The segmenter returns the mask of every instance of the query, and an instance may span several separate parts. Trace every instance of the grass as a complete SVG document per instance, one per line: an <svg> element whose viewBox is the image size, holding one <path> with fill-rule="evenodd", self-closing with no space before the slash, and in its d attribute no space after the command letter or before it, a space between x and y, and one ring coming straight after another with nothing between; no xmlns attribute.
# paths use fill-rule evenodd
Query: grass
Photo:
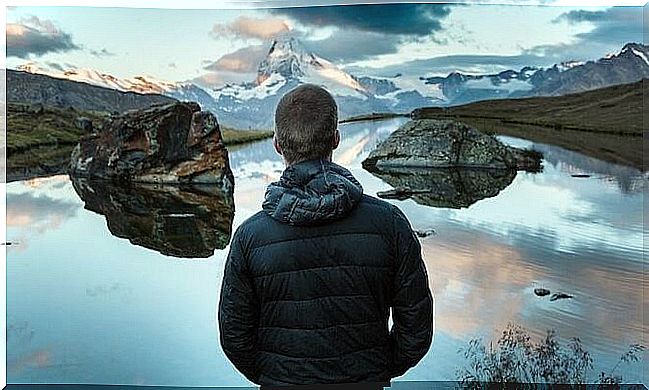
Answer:
<svg viewBox="0 0 649 390"><path fill-rule="evenodd" d="M393 118L398 117L406 117L410 115L409 113L391 113L375 113L359 115L346 118L339 121L340 124L353 122L364 121L380 120Z"/></svg>
<svg viewBox="0 0 649 390"><path fill-rule="evenodd" d="M222 139L225 145L234 145L257 141L273 137L274 132L271 130L239 130L221 126Z"/></svg>
<svg viewBox="0 0 649 390"><path fill-rule="evenodd" d="M620 135L641 136L643 131L643 99L649 98L649 88L643 80L634 83L619 85L578 93L554 97L539 97L515 99L500 99L483 101L452 107L427 107L414 110L412 116L418 118L454 118L463 119L467 118L499 120L509 124L523 124L547 127L557 130L569 130Z"/></svg>
<svg viewBox="0 0 649 390"><path fill-rule="evenodd" d="M40 107L36 105L9 103L7 107L7 149L10 155L43 146L75 145L86 132L74 126L74 119L80 116L87 117L93 121L93 125L98 126L106 114L98 112L79 111L70 109L62 109L51 107ZM256 141L272 137L274 131L268 130L240 130L221 126L223 141L226 145L232 145Z"/></svg>
<svg viewBox="0 0 649 390"><path fill-rule="evenodd" d="M74 126L74 119L81 116L91 119L95 125L100 122L104 114L93 112L84 112L71 109L65 109L13 103L7 103L7 146L8 158L16 153L43 146L74 145L78 142L80 136L87 132Z"/></svg>
<svg viewBox="0 0 649 390"><path fill-rule="evenodd" d="M489 134L503 135L526 139L535 142L558 146L562 148L580 153L584 155L615 164L633 167L644 172L647 168L643 159L643 145L641 136L622 136L613 134L588 132L566 129L559 131L555 129L542 126L506 123L500 120L476 118L460 118L461 121Z"/></svg>

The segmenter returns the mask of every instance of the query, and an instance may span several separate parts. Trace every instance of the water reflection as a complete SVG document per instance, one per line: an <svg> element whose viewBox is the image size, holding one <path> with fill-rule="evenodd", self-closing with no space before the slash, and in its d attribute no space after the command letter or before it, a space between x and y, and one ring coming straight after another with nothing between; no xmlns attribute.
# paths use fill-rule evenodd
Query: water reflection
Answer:
<svg viewBox="0 0 649 390"><path fill-rule="evenodd" d="M420 203L422 199L388 200L403 210L416 230L433 229L438 233L421 239L423 253L436 303L436 330L432 348L419 365L397 380L420 381L457 379L457 369L468 362L456 351L474 337L496 341L509 322L523 325L536 340L548 329L556 329L562 340L577 336L594 356L594 371L611 369L630 344L648 338L644 318L649 311L645 292L649 287L642 243L646 232L643 223L644 179L640 170L613 164L555 146L500 136L506 144L539 150L546 156L543 173L518 172L509 184L490 184L494 194L464 208L432 207ZM195 224L213 224L230 210L208 215L213 200L192 202L182 195L123 194L117 189L95 189L97 200L80 199L66 176L7 184L8 239L21 244L7 248L7 321L10 327L7 355L9 382L50 383L139 383L149 385L216 386L249 386L218 348L218 331L214 320L227 246L204 261L178 261L114 237L105 226L147 224L141 233L150 241L154 215L189 213L197 214ZM267 183L278 179L284 166L269 140L230 149L230 163L236 179L234 228L260 209ZM402 120L341 125L342 141L333 158L351 170L369 195L394 188L389 179L376 176L361 167L361 162L374 147L402 124ZM647 376L635 365L621 365L617 372L630 382L642 382ZM573 299L552 301L534 295L536 286L573 295ZM100 210L100 214L83 210L84 202ZM220 246L226 243L227 217ZM572 178L573 173L589 174L588 178ZM462 177L449 185L473 180ZM213 195L200 195L201 199L219 198Z"/></svg>
<svg viewBox="0 0 649 390"><path fill-rule="evenodd" d="M396 198L401 200L411 198L417 203L425 206L456 209L468 207L480 200L496 196L513 181L516 175L516 171L504 170L486 170L457 168L453 169L424 169L402 168L392 168L388 169L373 169L369 171L394 188L396 190L377 193L380 198Z"/></svg>
<svg viewBox="0 0 649 390"><path fill-rule="evenodd" d="M233 197L214 186L183 186L121 185L103 181L91 181L80 179L72 179L72 185L87 209L105 216L109 231L115 236L127 239L133 244L152 249L165 255L184 258L205 258L211 256L215 249L223 249L229 242L234 214L234 204Z"/></svg>

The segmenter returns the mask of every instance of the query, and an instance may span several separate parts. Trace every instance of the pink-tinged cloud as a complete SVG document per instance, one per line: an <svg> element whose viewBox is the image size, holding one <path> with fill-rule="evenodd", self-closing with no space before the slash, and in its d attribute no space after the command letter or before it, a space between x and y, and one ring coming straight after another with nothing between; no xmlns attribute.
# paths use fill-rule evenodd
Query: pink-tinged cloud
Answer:
<svg viewBox="0 0 649 390"><path fill-rule="evenodd" d="M252 73L256 72L260 62L261 62L269 49L264 45L255 45L251 46L248 46L224 55L214 62L204 67L206 70L231 72L240 73Z"/></svg>
<svg viewBox="0 0 649 390"><path fill-rule="evenodd" d="M243 39L251 39L269 40L286 33L290 31L290 26L284 19L272 17L273 18L252 18L244 16L240 16L232 22L228 24L218 24L213 27L212 34L216 39L220 38L232 36Z"/></svg>
<svg viewBox="0 0 649 390"><path fill-rule="evenodd" d="M71 36L60 29L51 21L33 16L31 17L22 19L17 23L7 23L6 28L6 34L7 56L10 57L28 58L32 56L40 56L50 52L59 52L79 49L80 47L74 43Z"/></svg>

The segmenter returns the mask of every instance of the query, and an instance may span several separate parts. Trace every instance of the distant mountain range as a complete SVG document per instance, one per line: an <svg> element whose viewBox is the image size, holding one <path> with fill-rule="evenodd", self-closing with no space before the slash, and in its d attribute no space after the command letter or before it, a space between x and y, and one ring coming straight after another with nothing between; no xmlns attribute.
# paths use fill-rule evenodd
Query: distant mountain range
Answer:
<svg viewBox="0 0 649 390"><path fill-rule="evenodd" d="M649 77L649 46L636 43L627 43L618 54L610 54L595 61L579 62L569 61L546 68L525 67L518 71L510 70L488 75L468 75L456 72L444 77L422 77L421 80L427 84L438 86L442 92L448 105L453 106L477 101L495 99L540 96L557 96L606 87L613 85L630 83Z"/></svg>
<svg viewBox="0 0 649 390"><path fill-rule="evenodd" d="M341 118L374 112L407 112L423 106L450 106L490 99L561 95L636 81L649 76L649 46L636 43L626 44L619 53L588 62L566 62L547 68L525 67L518 71L512 70L486 75L472 75L455 72L443 77L423 77L398 75L383 78L351 75L330 62L309 51L295 38L287 37L273 41L266 57L259 65L256 79L246 83L231 84L215 89L203 88L190 82L167 82L144 76L122 79L91 69L71 69L63 71L44 68L32 63L21 66L18 70L30 73L38 73L123 91L160 94L180 100L197 101L204 109L212 111L223 124L237 128L272 128L274 109L278 100L285 92L303 83L314 83L323 86L333 93L338 103ZM53 100L52 96L39 95L35 92L28 96L11 85L15 79L8 76L8 100L12 100L13 93L20 92L22 97L37 101L41 98Z"/></svg>

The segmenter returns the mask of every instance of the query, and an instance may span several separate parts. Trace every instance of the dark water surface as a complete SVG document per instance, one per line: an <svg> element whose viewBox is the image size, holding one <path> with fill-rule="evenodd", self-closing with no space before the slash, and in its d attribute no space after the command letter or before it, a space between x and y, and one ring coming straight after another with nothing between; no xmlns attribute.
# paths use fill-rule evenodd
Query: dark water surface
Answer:
<svg viewBox="0 0 649 390"><path fill-rule="evenodd" d="M234 217L229 213L230 201L200 189L184 189L151 196L150 189L88 188L61 176L10 183L7 187L7 239L15 243L7 248L7 345L8 383L95 383L200 386L244 386L248 384L227 361L219 347L215 315L229 231L260 208L266 185L279 177L283 167L269 140L230 149L230 159L236 180ZM421 240L435 301L436 326L433 346L422 362L399 380L456 380L456 372L465 362L458 350L474 337L496 338L509 322L525 326L534 337L542 337L547 329L555 329L561 338L579 337L596 362L592 375L611 369L630 343L646 343L647 334L642 321L649 309L645 295L647 262L643 258L643 195L646 179L634 168L615 165L556 147L503 137L503 141L540 150L545 156L543 173L521 173L496 182L497 190L475 196L454 191L492 179L462 175L448 180L459 202L421 197L392 201L406 213L415 229L437 232ZM400 119L341 125L343 139L334 160L351 169L370 195L393 187L364 169L359 165L373 147L404 122ZM642 361L616 369L626 382L647 382L647 354ZM533 295L537 286L575 296L571 299L553 301ZM177 256L189 252L192 258Z"/></svg>

